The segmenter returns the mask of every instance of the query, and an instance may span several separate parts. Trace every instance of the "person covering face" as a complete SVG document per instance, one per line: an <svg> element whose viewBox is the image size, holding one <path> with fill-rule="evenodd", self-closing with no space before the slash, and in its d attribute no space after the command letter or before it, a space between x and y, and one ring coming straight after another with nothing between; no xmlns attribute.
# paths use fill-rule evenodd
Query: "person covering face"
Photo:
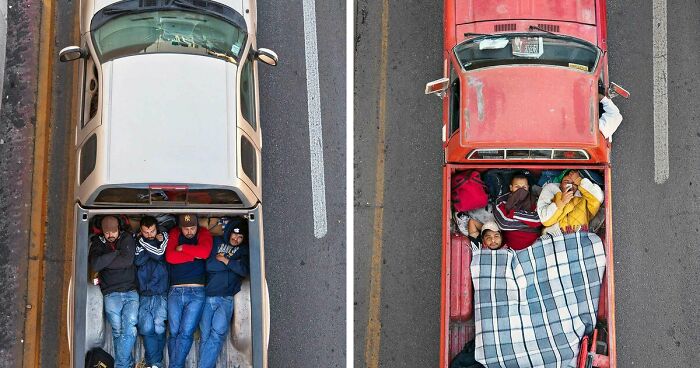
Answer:
<svg viewBox="0 0 700 368"><path fill-rule="evenodd" d="M603 190L597 185L586 178L582 178L577 170L565 170L560 176L560 182L546 184L543 188L537 203L537 211L542 222L545 227L544 232L553 234L561 232L567 233L582 230L587 231L589 222L597 214L604 199Z"/></svg>

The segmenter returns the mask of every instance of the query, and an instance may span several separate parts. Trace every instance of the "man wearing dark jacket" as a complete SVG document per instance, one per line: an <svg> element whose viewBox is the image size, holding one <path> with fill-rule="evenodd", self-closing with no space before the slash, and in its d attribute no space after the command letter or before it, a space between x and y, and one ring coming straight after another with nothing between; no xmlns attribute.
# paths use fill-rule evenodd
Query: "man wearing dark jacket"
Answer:
<svg viewBox="0 0 700 368"><path fill-rule="evenodd" d="M133 366L132 352L136 339L137 331L136 327L139 307L139 297L137 291L136 269L134 265L135 243L131 233L120 231L118 219L113 216L107 216L102 219L101 224L102 235L93 238L89 252L89 262L92 272L97 272L99 285L104 296L104 309L112 329L114 344L116 368L129 368Z"/></svg>
<svg viewBox="0 0 700 368"><path fill-rule="evenodd" d="M146 367L152 367L163 368L163 353L165 342L165 322L167 318L167 302L166 297L169 286L167 265L165 261L165 252L168 240L168 234L162 229L158 229L158 224L156 218L149 216L144 216L140 222L140 232L136 237L136 252L135 265L136 263L140 295L140 303L138 317L138 331L143 337Z"/></svg>
<svg viewBox="0 0 700 368"><path fill-rule="evenodd" d="M200 355L198 368L214 368L218 357L228 332L234 308L234 295L240 291L242 280L249 275L249 249L247 243L247 220L240 218L234 218L227 223L224 229L223 237L216 237L210 254L206 261L207 279L207 284L205 289L206 297L203 314L200 323L201 339L199 349Z"/></svg>
<svg viewBox="0 0 700 368"><path fill-rule="evenodd" d="M174 228L170 231L166 253L166 260L170 265L170 290L168 294L168 319L170 336L168 342L169 368L183 368L193 342L193 335L201 319L205 298L204 286L206 282L206 276L205 261L212 250L212 237L207 228L198 226L197 217L193 214L184 214L179 216L179 227Z"/></svg>

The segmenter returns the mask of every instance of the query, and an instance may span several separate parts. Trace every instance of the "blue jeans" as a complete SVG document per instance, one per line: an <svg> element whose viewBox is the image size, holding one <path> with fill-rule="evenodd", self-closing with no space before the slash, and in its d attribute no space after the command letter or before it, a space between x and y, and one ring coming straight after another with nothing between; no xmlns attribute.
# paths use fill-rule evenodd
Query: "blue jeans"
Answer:
<svg viewBox="0 0 700 368"><path fill-rule="evenodd" d="M200 324L201 338L199 348L199 368L212 368L216 367L216 361L224 342L226 341L227 333L229 329L234 308L234 301L233 296L228 296L224 297L218 296L207 296L205 302L203 314Z"/></svg>
<svg viewBox="0 0 700 368"><path fill-rule="evenodd" d="M138 317L138 331L143 337L146 365L150 367L154 365L160 368L163 368L163 352L165 344L165 333L166 329L165 322L167 319L167 303L165 295L155 295L151 296L141 296Z"/></svg>
<svg viewBox="0 0 700 368"><path fill-rule="evenodd" d="M181 287L175 286L170 289L168 296L168 318L170 334L168 343L169 357L169 368L183 368L188 354L192 346L194 333L201 318L205 299L205 292L203 286L191 287Z"/></svg>
<svg viewBox="0 0 700 368"><path fill-rule="evenodd" d="M134 290L126 292L113 292L104 296L104 307L107 318L111 326L114 344L115 356L115 368L129 368L133 366L132 350L135 344L137 333L136 327L138 318L139 300L138 293Z"/></svg>

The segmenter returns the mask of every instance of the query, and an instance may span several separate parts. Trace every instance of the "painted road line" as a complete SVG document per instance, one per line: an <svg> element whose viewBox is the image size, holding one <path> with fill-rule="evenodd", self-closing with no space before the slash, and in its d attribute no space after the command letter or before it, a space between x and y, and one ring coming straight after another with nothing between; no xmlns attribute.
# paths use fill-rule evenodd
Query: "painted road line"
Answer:
<svg viewBox="0 0 700 368"><path fill-rule="evenodd" d="M311 172L314 228L314 237L321 239L327 234L327 222L324 169L320 93L318 66L318 57L315 8L315 0L303 0L306 69L307 81L307 97L309 129Z"/></svg>
<svg viewBox="0 0 700 368"><path fill-rule="evenodd" d="M653 0L653 76L654 124L654 147L655 181L658 185L664 183L669 177L668 127L668 61L667 38L667 4L666 0Z"/></svg>
<svg viewBox="0 0 700 368"><path fill-rule="evenodd" d="M365 338L365 368L378 368L379 364L381 340L381 284L383 233L383 226L385 171L385 159L386 155L385 140L387 80L388 40L389 29L388 31L389 7L388 0L383 0L381 20L381 43L379 72L380 78L379 90L377 148L377 153L375 185L375 205L372 252L370 272L370 289L368 319Z"/></svg>
<svg viewBox="0 0 700 368"><path fill-rule="evenodd" d="M48 160L50 140L50 122L51 108L52 74L54 29L53 25L54 15L53 0L44 0L42 5L40 33L38 77L38 86L36 110L36 121L34 137L31 214L27 284L27 306L24 329L24 342L22 363L24 367L32 368L40 366L41 333L42 303L44 286L43 282L45 234L46 230L48 178Z"/></svg>

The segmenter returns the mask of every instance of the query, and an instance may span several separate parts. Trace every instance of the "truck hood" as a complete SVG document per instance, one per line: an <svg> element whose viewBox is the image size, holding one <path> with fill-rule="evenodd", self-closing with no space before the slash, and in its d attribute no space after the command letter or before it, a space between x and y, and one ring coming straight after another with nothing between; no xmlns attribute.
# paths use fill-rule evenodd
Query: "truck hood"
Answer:
<svg viewBox="0 0 700 368"><path fill-rule="evenodd" d="M553 21L572 22L588 24L595 24L595 0L456 0L456 24L462 24L476 22L532 19Z"/></svg>
<svg viewBox="0 0 700 368"><path fill-rule="evenodd" d="M515 148L562 146L570 146L574 148L597 145L598 108L597 93L597 84L594 75L561 67L515 65L472 71L463 76L461 105L463 111L461 124L462 138L468 141L470 145L485 143L504 142L503 146Z"/></svg>
<svg viewBox="0 0 700 368"><path fill-rule="evenodd" d="M213 185L229 185L236 172L236 65L212 57L180 54L146 54L115 59L104 64L103 122L105 126L108 158L107 181L111 183L201 183Z"/></svg>

